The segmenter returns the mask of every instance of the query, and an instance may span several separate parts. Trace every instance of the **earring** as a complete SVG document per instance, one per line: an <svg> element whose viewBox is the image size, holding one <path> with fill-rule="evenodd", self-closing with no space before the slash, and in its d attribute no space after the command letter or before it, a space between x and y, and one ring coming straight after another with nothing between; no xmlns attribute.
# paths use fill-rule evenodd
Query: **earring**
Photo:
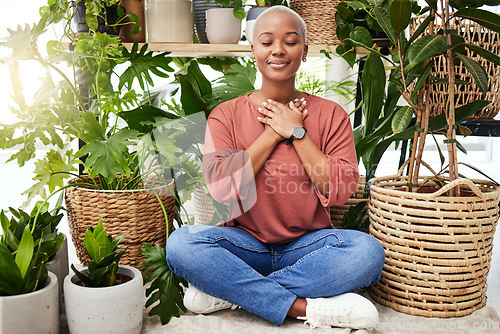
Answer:
<svg viewBox="0 0 500 334"><path fill-rule="evenodd" d="M301 60L304 62L306 62L306 58L305 57Z"/></svg>

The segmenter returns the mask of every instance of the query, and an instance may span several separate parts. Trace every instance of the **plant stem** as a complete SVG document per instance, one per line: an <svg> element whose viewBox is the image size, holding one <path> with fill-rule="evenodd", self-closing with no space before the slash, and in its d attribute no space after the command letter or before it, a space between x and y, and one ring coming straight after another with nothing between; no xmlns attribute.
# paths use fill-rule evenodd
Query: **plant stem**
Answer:
<svg viewBox="0 0 500 334"><path fill-rule="evenodd" d="M418 146L418 150L416 154L415 169L413 173L412 184L418 184L419 169L422 159L425 143L426 137L428 133L428 128L430 113L431 104L430 101L430 93L431 87L429 84L429 77L427 77L425 86L425 90L423 94L419 94L418 105L425 105L424 113L422 119L422 124L423 132L420 133L420 137ZM434 20L429 25L429 34L434 34ZM429 15L434 16L436 10L431 10ZM425 60L425 65L429 64L429 60ZM412 188L416 191L419 189Z"/></svg>
<svg viewBox="0 0 500 334"><path fill-rule="evenodd" d="M447 144L449 156L449 160L450 182L458 178L458 166L457 157L455 121L455 70L453 62L453 52L451 48L452 44L451 33L449 33L450 25L449 0L444 0L443 9L445 18L444 23L446 31L447 43L449 47L446 55L448 67L448 101L447 115L447 125L448 123L447 136L448 141ZM455 196L455 189L451 189L450 194L451 196Z"/></svg>

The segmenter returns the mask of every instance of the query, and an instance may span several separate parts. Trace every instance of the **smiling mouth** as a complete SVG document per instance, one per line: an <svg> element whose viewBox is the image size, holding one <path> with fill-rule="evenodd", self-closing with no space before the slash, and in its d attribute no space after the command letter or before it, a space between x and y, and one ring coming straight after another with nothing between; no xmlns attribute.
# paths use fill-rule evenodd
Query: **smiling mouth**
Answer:
<svg viewBox="0 0 500 334"><path fill-rule="evenodd" d="M280 61L272 61L268 62L268 64L271 68L276 69L281 69L287 66L290 62L288 61L284 61L278 60Z"/></svg>

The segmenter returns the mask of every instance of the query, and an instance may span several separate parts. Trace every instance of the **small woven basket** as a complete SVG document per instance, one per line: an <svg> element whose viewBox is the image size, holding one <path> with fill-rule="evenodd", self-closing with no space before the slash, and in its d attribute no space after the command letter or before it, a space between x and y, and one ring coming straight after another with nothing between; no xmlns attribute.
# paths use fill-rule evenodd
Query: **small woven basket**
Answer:
<svg viewBox="0 0 500 334"><path fill-rule="evenodd" d="M404 189L407 183L407 178L402 176L403 165L398 175L375 178L370 189L371 200L369 205L370 233L380 241L385 249L386 257L381 280L370 288L370 293L377 302L401 312L413 315L444 318L448 317L465 316L484 306L486 302L486 281L491 262L493 238L499 214L500 188L489 181L457 179L440 188L431 182L425 184L440 189L431 193L408 192ZM450 197L445 194L452 188L459 186L468 197ZM423 185L424 178L420 178L418 184ZM449 180L445 176L440 179Z"/></svg>
<svg viewBox="0 0 500 334"><path fill-rule="evenodd" d="M336 6L341 0L290 0L290 8L300 15L306 23L307 29L307 36L308 44L324 45L326 41L329 45L339 45L340 42L336 35L336 25L335 20Z"/></svg>
<svg viewBox="0 0 500 334"><path fill-rule="evenodd" d="M495 117L500 110L500 66L497 65L466 49L466 56L478 62L485 70L488 75L488 91L484 97L475 83L472 77L462 63L455 67L456 78L470 82L470 85L457 85L457 90L455 94L455 106L458 107L480 99L484 99L491 102L481 110L470 117L480 119L490 119ZM459 18L454 18L450 23L450 29L457 29L464 39L466 43L471 43L479 46L497 55L500 54L500 34L485 28L478 24L472 21ZM448 85L444 84L433 85L430 93L431 113L431 117L441 114L444 112L448 98ZM430 75L436 77L447 79L449 75L445 57L440 55L436 61L435 66ZM414 32L427 16L426 14L412 18L410 26L410 35Z"/></svg>
<svg viewBox="0 0 500 334"><path fill-rule="evenodd" d="M363 201L368 201L368 199L363 199L363 193L365 188L366 178L364 177L360 177L356 191L351 196L344 205L334 206L330 206L330 215L333 228L342 228L343 222L343 218L346 212L352 207Z"/></svg>
<svg viewBox="0 0 500 334"><path fill-rule="evenodd" d="M87 265L89 261L83 241L85 233L88 227L95 227L101 218L104 227L108 234L115 238L124 233L130 232L119 247L128 249L121 259L120 264L128 265L140 268L136 262L144 260L144 256L139 251L143 246L143 242L153 245L160 243L164 248L166 240L166 220L160 203L152 190L147 189L127 190L99 190L91 188L86 188L76 186L65 189L65 198L68 215L68 219L71 236L76 249L77 257L83 265ZM165 185L153 188L165 208L168 218L169 233L173 232L173 218L175 210L175 202L171 191L174 186L173 180L169 185ZM78 183L79 179L73 179L69 183Z"/></svg>

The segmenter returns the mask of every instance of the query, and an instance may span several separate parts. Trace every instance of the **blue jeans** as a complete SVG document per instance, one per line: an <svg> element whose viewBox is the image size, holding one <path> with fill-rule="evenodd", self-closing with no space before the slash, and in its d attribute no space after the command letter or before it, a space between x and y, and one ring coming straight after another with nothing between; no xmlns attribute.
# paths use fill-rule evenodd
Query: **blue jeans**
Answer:
<svg viewBox="0 0 500 334"><path fill-rule="evenodd" d="M362 288L377 282L380 277L385 256L383 248L379 241L365 233L353 230L335 229L318 230L305 235L289 243L272 245L262 243L249 233L240 228L196 225L183 226L172 233L167 242L167 262L172 271L200 290L210 295L240 306L244 309L260 316L277 325L282 324L291 306L298 297L303 298L329 297Z"/></svg>

